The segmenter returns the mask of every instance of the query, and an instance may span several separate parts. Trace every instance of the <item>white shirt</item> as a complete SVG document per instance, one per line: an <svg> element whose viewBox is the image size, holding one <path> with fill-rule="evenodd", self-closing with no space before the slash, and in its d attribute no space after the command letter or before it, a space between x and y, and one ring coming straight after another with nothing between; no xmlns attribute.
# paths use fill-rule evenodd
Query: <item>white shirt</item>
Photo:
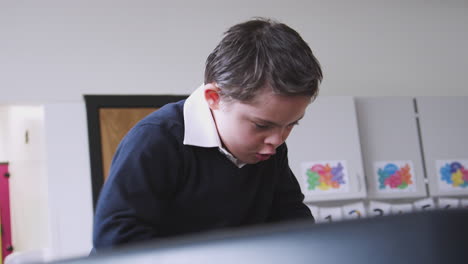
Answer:
<svg viewBox="0 0 468 264"><path fill-rule="evenodd" d="M202 85L189 96L185 102L183 110L184 118L184 139L183 144L206 148L217 147L222 154L223 154L238 167L241 168L246 164L241 162L237 159L227 150L223 147L217 130L216 125L207 102L204 95L205 87L206 86Z"/></svg>

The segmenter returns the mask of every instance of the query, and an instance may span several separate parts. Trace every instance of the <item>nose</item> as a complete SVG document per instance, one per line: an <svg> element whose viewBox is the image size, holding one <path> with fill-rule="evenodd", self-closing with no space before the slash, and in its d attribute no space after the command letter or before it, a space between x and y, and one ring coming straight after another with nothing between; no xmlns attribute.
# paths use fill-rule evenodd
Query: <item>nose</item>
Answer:
<svg viewBox="0 0 468 264"><path fill-rule="evenodd" d="M283 143L286 139L289 134L289 130L284 128L279 128L277 129L276 129L270 134L265 138L265 144L273 146L274 148L275 149Z"/></svg>

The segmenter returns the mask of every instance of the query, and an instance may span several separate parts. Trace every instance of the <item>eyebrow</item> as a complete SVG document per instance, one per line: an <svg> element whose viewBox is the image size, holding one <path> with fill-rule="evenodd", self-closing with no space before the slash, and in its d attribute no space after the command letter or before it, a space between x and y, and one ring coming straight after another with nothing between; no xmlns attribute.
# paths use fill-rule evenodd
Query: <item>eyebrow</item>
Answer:
<svg viewBox="0 0 468 264"><path fill-rule="evenodd" d="M281 125L274 122L267 120L263 120L265 119L255 117L254 119L257 121L273 126L281 126ZM298 121L299 121L304 117L304 113L300 118L293 122L287 125L298 123Z"/></svg>

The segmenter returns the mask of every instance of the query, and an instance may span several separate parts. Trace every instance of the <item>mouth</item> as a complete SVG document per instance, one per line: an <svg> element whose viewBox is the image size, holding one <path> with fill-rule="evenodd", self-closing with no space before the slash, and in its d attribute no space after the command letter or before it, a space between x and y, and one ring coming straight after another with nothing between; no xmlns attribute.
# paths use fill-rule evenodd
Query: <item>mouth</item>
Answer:
<svg viewBox="0 0 468 264"><path fill-rule="evenodd" d="M263 161L268 159L274 154L262 154L258 153L257 152L256 157L259 161Z"/></svg>

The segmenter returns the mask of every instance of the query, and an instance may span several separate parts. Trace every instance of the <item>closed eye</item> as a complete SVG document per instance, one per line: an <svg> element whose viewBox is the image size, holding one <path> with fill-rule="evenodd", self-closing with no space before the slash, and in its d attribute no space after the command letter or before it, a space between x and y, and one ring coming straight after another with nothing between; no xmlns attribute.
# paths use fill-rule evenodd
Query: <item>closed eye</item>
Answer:
<svg viewBox="0 0 468 264"><path fill-rule="evenodd" d="M300 124L299 123L297 120L296 122L289 124L288 127L292 128L293 127Z"/></svg>
<svg viewBox="0 0 468 264"><path fill-rule="evenodd" d="M270 128L270 126L268 125L263 125L258 123L254 123L256 128L258 129L265 130Z"/></svg>

